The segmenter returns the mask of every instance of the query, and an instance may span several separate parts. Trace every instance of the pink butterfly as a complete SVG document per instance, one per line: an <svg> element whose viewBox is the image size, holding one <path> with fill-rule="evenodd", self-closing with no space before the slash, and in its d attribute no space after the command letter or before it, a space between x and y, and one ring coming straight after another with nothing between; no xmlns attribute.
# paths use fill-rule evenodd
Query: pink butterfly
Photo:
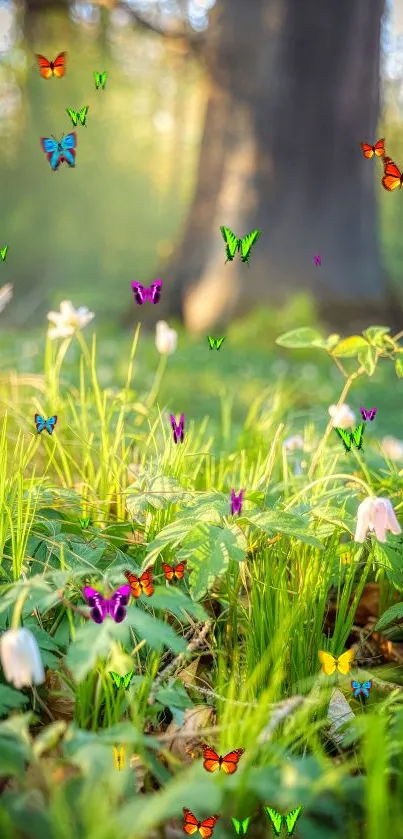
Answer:
<svg viewBox="0 0 403 839"><path fill-rule="evenodd" d="M151 284L150 288L144 286L137 282L132 282L131 284L134 296L137 304L141 305L148 300L155 305L159 302L161 294L162 281L158 279L153 283Z"/></svg>
<svg viewBox="0 0 403 839"><path fill-rule="evenodd" d="M238 515L242 515L242 510L243 498L245 490L241 489L238 496L236 494L234 489L231 489L231 515L234 515L237 511Z"/></svg>
<svg viewBox="0 0 403 839"><path fill-rule="evenodd" d="M321 258L320 254L318 254L314 256L314 262L316 266L320 266L321 264Z"/></svg>
<svg viewBox="0 0 403 839"><path fill-rule="evenodd" d="M83 595L91 609L90 614L91 619L98 624L102 623L108 614L115 622L119 623L123 621L127 613L124 607L129 603L130 597L130 585L126 584L115 591L109 599L103 597L98 591L91 587L87 586L82 589Z"/></svg>
<svg viewBox="0 0 403 839"><path fill-rule="evenodd" d="M174 443L177 444L178 440L183 443L184 437L184 426L185 418L184 414L181 414L180 419L178 425L174 416L170 414L171 427L172 427Z"/></svg>
<svg viewBox="0 0 403 839"><path fill-rule="evenodd" d="M364 421L370 420L368 421L373 421L375 417L377 412L377 408L375 407L368 410L361 406L360 410L362 417Z"/></svg>

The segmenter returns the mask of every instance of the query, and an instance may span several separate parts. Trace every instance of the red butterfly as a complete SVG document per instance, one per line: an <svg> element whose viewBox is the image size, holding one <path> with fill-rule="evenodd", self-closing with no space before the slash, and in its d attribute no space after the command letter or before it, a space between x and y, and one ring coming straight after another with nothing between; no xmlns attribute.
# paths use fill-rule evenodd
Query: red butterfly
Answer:
<svg viewBox="0 0 403 839"><path fill-rule="evenodd" d="M384 146L385 138L381 138L374 146L361 142L361 146L364 156L369 159L375 155L378 157L383 157L385 154L385 150Z"/></svg>
<svg viewBox="0 0 403 839"><path fill-rule="evenodd" d="M179 579L179 580L183 578L186 568L186 560L174 566L164 563L162 563L162 566L166 580L170 581L174 578Z"/></svg>
<svg viewBox="0 0 403 839"><path fill-rule="evenodd" d="M403 175L398 168L394 162L390 157L384 157L383 164L384 162L384 176L382 179L382 183L384 187L387 191L392 191L397 188L401 188L403 184Z"/></svg>
<svg viewBox="0 0 403 839"><path fill-rule="evenodd" d="M199 822L189 809L183 807L184 818L183 831L190 836L198 831L203 839L208 839L212 836L215 824L219 818L219 815L215 815Z"/></svg>
<svg viewBox="0 0 403 839"><path fill-rule="evenodd" d="M130 572L127 569L124 574L130 584L131 594L136 599L140 597L142 593L149 597L153 594L154 588L151 571L147 570L143 572L139 578Z"/></svg>
<svg viewBox="0 0 403 839"><path fill-rule="evenodd" d="M222 770L229 775L233 774L237 769L238 762L245 750L243 749L236 749L223 756L219 756L216 752L207 745L203 745L202 748L204 756L203 767L209 772L215 772L217 769Z"/></svg>
<svg viewBox="0 0 403 839"><path fill-rule="evenodd" d="M43 55L37 54L35 55L39 68L40 75L47 80L53 76L60 78L66 73L65 62L67 54L66 52L62 52L56 57L54 61L49 62Z"/></svg>

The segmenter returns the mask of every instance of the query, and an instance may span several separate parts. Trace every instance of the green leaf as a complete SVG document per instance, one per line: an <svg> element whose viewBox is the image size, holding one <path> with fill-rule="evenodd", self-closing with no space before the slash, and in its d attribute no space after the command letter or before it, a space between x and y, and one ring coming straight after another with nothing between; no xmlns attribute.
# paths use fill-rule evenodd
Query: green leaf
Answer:
<svg viewBox="0 0 403 839"><path fill-rule="evenodd" d="M51 723L51 724L45 727L35 739L32 748L32 752L37 759L41 757L44 753L54 748L65 734L67 727L67 722L63 720L59 720Z"/></svg>
<svg viewBox="0 0 403 839"><path fill-rule="evenodd" d="M171 504L176 504L184 501L187 496L192 497L192 493L187 493L175 478L169 476L159 475L151 477L143 472L137 479L133 487L129 487L126 503L126 507L132 519L136 519L150 510L164 510Z"/></svg>
<svg viewBox="0 0 403 839"><path fill-rule="evenodd" d="M358 353L358 359L359 363L363 366L368 376L372 376L375 372L377 360L376 351L374 347L368 346L364 349Z"/></svg>
<svg viewBox="0 0 403 839"><path fill-rule="evenodd" d="M399 621L403 619L403 602L399 602L394 604L385 611L376 624L373 631L382 631L386 627Z"/></svg>
<svg viewBox="0 0 403 839"><path fill-rule="evenodd" d="M398 378L403 378L403 359L401 355L398 355L395 361L395 371Z"/></svg>
<svg viewBox="0 0 403 839"><path fill-rule="evenodd" d="M11 710L23 707L29 703L29 698L22 693L7 685L0 684L0 715L3 716ZM0 746L1 757L3 757L1 750L2 746ZM2 760L1 765L3 769Z"/></svg>
<svg viewBox="0 0 403 839"><path fill-rule="evenodd" d="M66 663L77 682L81 682L95 666L98 658L106 658L110 652L112 644L118 639L122 641L129 642L129 627L126 619L123 623L117 624L108 617L100 626L90 620L83 626L78 628L75 639L70 645L66 658Z"/></svg>
<svg viewBox="0 0 403 839"><path fill-rule="evenodd" d="M390 332L390 328L383 326L371 326L364 330L362 334L370 343L379 348L384 345L383 337Z"/></svg>
<svg viewBox="0 0 403 839"><path fill-rule="evenodd" d="M315 342L321 342L323 339L322 335L317 331L308 327L302 327L283 334L276 339L276 343L281 346L289 348L303 348L315 346Z"/></svg>
<svg viewBox="0 0 403 839"><path fill-rule="evenodd" d="M155 609L160 609L171 613L183 621L187 613L196 619L202 621L207 620L207 615L203 607L198 603L196 603L191 599L176 585L172 583L169 587L157 586L152 597L152 604Z"/></svg>
<svg viewBox="0 0 403 839"><path fill-rule="evenodd" d="M294 537L300 541L313 547L323 550L324 546L314 535L310 533L305 519L289 513L266 510L262 512L253 512L246 515L245 517L249 522L262 530L266 533L271 536L275 533L279 533Z"/></svg>
<svg viewBox="0 0 403 839"><path fill-rule="evenodd" d="M368 341L361 336L357 335L353 335L342 340L333 348L332 353L335 357L355 357L360 352L368 347Z"/></svg>
<svg viewBox="0 0 403 839"><path fill-rule="evenodd" d="M219 527L202 523L185 541L180 552L180 559L189 559L191 571L189 579L190 590L194 600L199 600L214 583L215 579L223 575L228 567L230 559L242 561L246 558L247 542L239 526L234 523L228 528Z"/></svg>
<svg viewBox="0 0 403 839"><path fill-rule="evenodd" d="M143 611L138 607L133 606L128 609L127 617L124 621L134 628L137 634L142 638L144 638L152 649L159 650L164 646L178 654L184 651L187 645L186 640L181 636L177 635L170 625Z"/></svg>

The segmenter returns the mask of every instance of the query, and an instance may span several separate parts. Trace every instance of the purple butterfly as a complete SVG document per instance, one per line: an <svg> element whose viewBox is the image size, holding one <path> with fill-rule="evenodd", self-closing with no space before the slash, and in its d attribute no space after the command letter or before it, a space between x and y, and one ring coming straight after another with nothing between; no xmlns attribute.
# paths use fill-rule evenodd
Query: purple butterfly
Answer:
<svg viewBox="0 0 403 839"><path fill-rule="evenodd" d="M241 489L237 497L234 489L231 489L231 515L233 515L237 512L240 516L242 513L242 509L243 497L245 490Z"/></svg>
<svg viewBox="0 0 403 839"><path fill-rule="evenodd" d="M162 282L159 278L148 288L137 282L132 282L131 284L134 296L137 304L141 305L148 300L155 305L159 302L161 293Z"/></svg>
<svg viewBox="0 0 403 839"><path fill-rule="evenodd" d="M362 417L364 421L370 420L368 421L373 421L377 412L377 408L375 407L368 410L361 406L360 410Z"/></svg>
<svg viewBox="0 0 403 839"><path fill-rule="evenodd" d="M320 254L318 254L314 256L314 262L316 266L320 266L321 264L321 258Z"/></svg>
<svg viewBox="0 0 403 839"><path fill-rule="evenodd" d="M82 589L83 595L91 609L90 614L91 619L100 625L108 614L115 622L119 623L123 621L127 613L124 607L128 604L130 597L130 585L126 584L115 591L112 595L110 599L105 599L98 591L91 587L87 586Z"/></svg>
<svg viewBox="0 0 403 839"><path fill-rule="evenodd" d="M185 418L184 414L181 414L180 419L177 425L174 415L170 415L171 427L172 427L174 443L177 444L178 440L183 443L184 437L184 426Z"/></svg>

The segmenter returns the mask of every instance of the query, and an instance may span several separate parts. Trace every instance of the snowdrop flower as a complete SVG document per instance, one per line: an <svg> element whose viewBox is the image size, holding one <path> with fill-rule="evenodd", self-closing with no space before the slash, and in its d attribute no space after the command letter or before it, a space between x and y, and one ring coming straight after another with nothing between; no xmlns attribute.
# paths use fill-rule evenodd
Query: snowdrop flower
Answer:
<svg viewBox="0 0 403 839"><path fill-rule="evenodd" d="M343 403L338 407L334 404L330 406L328 410L329 414L332 419L332 423L333 427L339 427L343 429L351 427L355 424L356 420L356 416L350 408L346 403Z"/></svg>
<svg viewBox="0 0 403 839"><path fill-rule="evenodd" d="M387 436L382 439L381 443L381 447L383 452L385 456L392 460L399 460L403 459L403 441L399 440L392 436Z"/></svg>
<svg viewBox="0 0 403 839"><path fill-rule="evenodd" d="M289 452L297 450L302 450L304 447L304 438L300 435L294 435L287 438L283 443L284 448Z"/></svg>
<svg viewBox="0 0 403 839"><path fill-rule="evenodd" d="M0 288L0 312L3 310L11 299L13 294L13 285L9 283Z"/></svg>
<svg viewBox="0 0 403 839"><path fill-rule="evenodd" d="M34 636L26 627L6 630L0 637L0 658L6 680L11 683L18 689L43 683L45 679L45 673L38 645Z"/></svg>
<svg viewBox="0 0 403 839"><path fill-rule="evenodd" d="M368 531L374 531L379 542L386 543L386 532L390 530L394 535L398 535L403 531L397 519L391 503L388 499L379 497L367 497L358 507L356 531L354 538L355 542L362 543L365 541Z"/></svg>
<svg viewBox="0 0 403 839"><path fill-rule="evenodd" d="M177 332L173 329L169 328L168 324L164 321L158 321L156 325L156 333L155 342L157 350L161 354L171 354L176 350L177 344Z"/></svg>
<svg viewBox="0 0 403 839"><path fill-rule="evenodd" d="M49 328L48 335L51 340L58 338L66 338L72 336L76 331L84 328L94 317L94 313L90 312L88 308L83 306L75 309L71 301L62 301L60 305L60 312L51 311L47 315L48 320L55 324Z"/></svg>

